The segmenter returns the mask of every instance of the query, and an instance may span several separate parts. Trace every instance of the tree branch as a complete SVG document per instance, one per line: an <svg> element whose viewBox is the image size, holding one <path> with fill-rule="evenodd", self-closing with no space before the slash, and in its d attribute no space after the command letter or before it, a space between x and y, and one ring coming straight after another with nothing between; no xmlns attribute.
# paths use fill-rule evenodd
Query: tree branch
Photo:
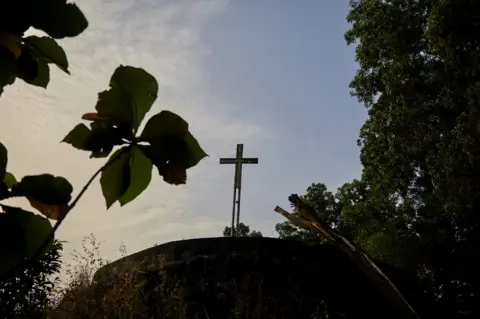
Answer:
<svg viewBox="0 0 480 319"><path fill-rule="evenodd" d="M291 214L277 206L274 211L289 219L294 224L305 229L310 229L322 237L327 239L341 250L348 255L367 276L376 288L380 290L385 297L398 312L405 318L419 319L419 317L416 312L405 299L401 293L394 284L365 253L356 248L354 244L336 232L316 214L314 209L309 205L301 200L298 195L294 194L289 197L289 201L299 210L300 216L296 216Z"/></svg>

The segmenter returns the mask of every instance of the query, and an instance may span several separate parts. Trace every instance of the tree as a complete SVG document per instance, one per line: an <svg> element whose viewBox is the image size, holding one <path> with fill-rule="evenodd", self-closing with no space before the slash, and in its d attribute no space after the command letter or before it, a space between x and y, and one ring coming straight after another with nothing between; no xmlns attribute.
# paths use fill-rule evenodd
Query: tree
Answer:
<svg viewBox="0 0 480 319"><path fill-rule="evenodd" d="M350 86L353 93L368 110L369 117L360 131L361 160L363 167L362 180L346 184L338 190L334 197L339 209L337 226L373 257L404 267L423 280L426 288L437 298L445 316L451 318L477 317L480 313L477 300L480 294L480 282L476 273L480 267L480 253L477 248L480 244L480 150L479 109L480 85L480 37L479 2L463 0L432 1L428 0L351 0L348 19L352 26L346 34L347 43L356 45L356 57L360 67ZM320 201L327 197L319 194Z"/></svg>
<svg viewBox="0 0 480 319"><path fill-rule="evenodd" d="M308 187L305 195L301 196L301 198L310 204L315 210L317 214L333 228L338 227L339 215L339 206L335 199L335 196L329 191L327 189L326 185L321 183L316 183ZM284 222L278 223L275 228L280 238L286 238L302 240L313 243L317 242L312 231L303 229L291 224L288 220ZM294 214L298 214L296 207L292 206Z"/></svg>
<svg viewBox="0 0 480 319"><path fill-rule="evenodd" d="M353 241L374 259L383 261L398 267L406 267L405 258L412 250L412 243L408 235L407 230L402 228L405 224L403 219L397 217L402 215L397 211L395 203L386 197L379 199L374 203L368 187L362 180L353 180L352 182L343 184L335 193L329 192L324 183L315 183L308 187L305 194L301 198L313 208L318 216L327 223L333 229L346 238ZM313 244L319 244L318 239L312 231L297 227L288 220L277 224L275 228L280 238L285 238L301 240ZM298 214L297 207L292 206L293 214ZM391 219L390 216L398 216Z"/></svg>
<svg viewBox="0 0 480 319"><path fill-rule="evenodd" d="M239 223L237 231L237 237L263 237L262 233L258 231L252 230L254 231L250 231L250 227L246 225L243 223ZM226 226L223 232L223 236L228 237L232 236L231 235L231 227Z"/></svg>
<svg viewBox="0 0 480 319"><path fill-rule="evenodd" d="M45 312L49 305L50 301L51 293L55 285L55 280L54 276L60 271L61 263L60 259L61 257L62 244L56 240L51 250L44 256L22 269L17 269L15 273L10 277L4 280L0 281L0 317L5 318L44 318Z"/></svg>
<svg viewBox="0 0 480 319"><path fill-rule="evenodd" d="M358 43L356 52L360 68L351 84L352 92L369 109L369 118L360 131L361 160L364 167L363 180L370 186L374 200L390 197L396 205L392 218L403 220L403 228L408 230L409 237L415 237L417 245L411 247L416 250L415 258L407 258L409 266L429 278L433 290L442 302L449 305L446 317L479 316L478 300L480 288L476 273L480 265L480 254L477 248L480 243L480 147L479 115L480 71L479 2L463 0L423 1L352 1L348 19L352 26L345 36L349 44Z"/></svg>

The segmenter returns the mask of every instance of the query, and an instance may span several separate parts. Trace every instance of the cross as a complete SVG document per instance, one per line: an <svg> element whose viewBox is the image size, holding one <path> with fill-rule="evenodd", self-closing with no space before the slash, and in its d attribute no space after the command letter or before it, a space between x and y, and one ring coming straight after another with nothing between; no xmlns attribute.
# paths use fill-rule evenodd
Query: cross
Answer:
<svg viewBox="0 0 480 319"><path fill-rule="evenodd" d="M258 158L243 158L243 144L237 144L236 157L234 158L220 158L219 164L235 164L234 187L233 199L232 220L231 237L235 237L234 225L235 227L235 214L236 216L236 230L239 226L240 212L241 186L242 168L242 164L258 164ZM236 198L238 193L238 199Z"/></svg>

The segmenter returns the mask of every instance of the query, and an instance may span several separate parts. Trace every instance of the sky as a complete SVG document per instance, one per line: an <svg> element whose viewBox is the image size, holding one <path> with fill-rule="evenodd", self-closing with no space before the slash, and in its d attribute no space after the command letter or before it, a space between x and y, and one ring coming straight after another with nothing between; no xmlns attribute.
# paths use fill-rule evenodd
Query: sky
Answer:
<svg viewBox="0 0 480 319"><path fill-rule="evenodd" d="M190 130L210 156L188 171L188 185L178 186L168 185L155 173L149 188L134 201L123 207L116 205L107 210L97 179L57 232L57 238L64 241L64 258L68 259L72 250L80 250L82 239L92 233L101 243L101 255L111 260L118 258L121 243L131 253L173 240L220 236L231 219L234 166L218 164L219 157L234 157L237 143L244 143L244 157L259 157L259 165L245 165L243 171L241 221L268 236L276 236L274 226L284 219L273 211L276 205L289 208L287 197L293 193L302 194L311 183L323 182L332 190L361 175L359 149L356 144L359 130L366 118L366 111L350 94L348 85L357 70L353 48L346 45L343 35L347 28L348 0L301 1L279 0L85 0L77 2L89 21L89 28L78 37L58 41L68 54L71 76L51 67L51 81L47 90L27 85L20 80L6 89L0 100L0 137L9 150L9 170L19 179L25 175L48 173L65 177L73 184L75 196L106 159L89 159L89 153L77 150L59 141L80 121L82 114L93 111L98 92L107 89L111 73L121 64L144 68L159 81L159 95L148 117L164 109L175 112L189 122ZM16 199L10 203L27 208L28 202Z"/></svg>

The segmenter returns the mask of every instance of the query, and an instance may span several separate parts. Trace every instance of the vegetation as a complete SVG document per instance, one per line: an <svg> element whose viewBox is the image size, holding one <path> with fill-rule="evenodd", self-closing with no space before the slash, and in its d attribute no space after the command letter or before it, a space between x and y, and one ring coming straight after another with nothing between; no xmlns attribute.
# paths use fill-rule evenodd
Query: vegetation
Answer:
<svg viewBox="0 0 480 319"><path fill-rule="evenodd" d="M52 318L236 318L352 318L367 316L375 318L397 318L391 310L379 301L380 295L368 283L355 265L349 262L340 250L328 245L309 246L299 242L272 238L246 238L242 241L228 238L206 238L193 241L188 244L181 242L164 244L165 254L143 255L141 259L124 258L111 264L101 258L98 252L99 245L92 236L85 239L83 252L75 254L75 267L69 267L69 278L66 284L57 290L56 297L48 314ZM425 301L414 294L418 287L405 280L405 276L379 262L379 267L391 276L412 297L412 293L417 304L425 305ZM168 251L190 256L184 259L173 261L167 259ZM93 272L104 264L110 267L104 267L91 279ZM121 247L122 256L126 254L126 249ZM312 276L317 271L320 275Z"/></svg>
<svg viewBox="0 0 480 319"><path fill-rule="evenodd" d="M0 318L44 318L44 314L49 307L54 290L59 278L54 276L58 275L61 265L60 257L61 259L62 242L55 241L52 247L48 253L25 267L16 269L14 274L0 282Z"/></svg>
<svg viewBox="0 0 480 319"><path fill-rule="evenodd" d="M352 93L368 108L369 116L360 133L361 161L363 165L362 179L345 184L333 195L321 184L312 185L307 191L306 197L315 203L318 214L345 236L351 238L371 256L405 268L423 281L425 289L435 296L445 318L475 318L480 314L477 301L480 291L477 272L479 268L480 218L477 211L480 203L480 139L478 97L480 93L478 73L480 58L479 51L480 3L463 0L426 1L403 1L357 0L349 2L351 9L348 18L352 28L345 34L349 44L357 44L356 55L360 68L351 83ZM311 234L297 229L287 222L276 226L281 237L310 238Z"/></svg>
<svg viewBox="0 0 480 319"><path fill-rule="evenodd" d="M360 67L351 84L352 93L368 109L369 117L361 129L358 142L363 169L361 178L347 183L333 193L322 183L312 184L301 199L315 211L317 228L299 228L290 221L306 215L298 203L293 208L292 219L276 226L279 236L319 244L331 241L326 234L320 242L317 235L322 222L335 233L352 242L372 258L403 269L423 282L422 289L436 300L435 306L443 316L450 318L467 318L480 316L477 300L480 293L477 271L480 265L480 217L477 211L480 204L480 167L479 86L480 2L464 0L351 0L348 21L352 24L345 36L348 44L356 44L356 57ZM65 178L48 174L25 176L18 180L8 169L9 156L6 146L0 143L0 201L15 197L26 197L38 214L0 203L0 305L2 314L36 317L49 307L49 315L65 319L73 311L81 318L122 315L141 318L147 310L138 302L142 286L154 277L160 288L154 298L170 298L172 306L160 310L182 313L186 308L176 289L160 284L171 278L158 271L163 262L159 260L146 269L129 268L116 282L96 283L91 281L93 267L105 263L99 256L89 255L76 271L66 287L53 300L49 299L54 282L51 276L58 271L61 246L54 238L55 232L98 175L107 209L117 202L122 206L137 198L149 185L154 165L165 182L176 185L187 182L186 170L207 156L190 132L186 121L170 111L163 111L149 118L142 133L137 130L157 98L158 84L154 77L143 69L120 65L111 76L109 89L99 93L94 112L86 113L80 118L90 124L79 123L62 140L80 150L90 152L92 158L109 158L73 199L73 187ZM52 63L69 75L67 55L55 40L80 35L88 26L87 19L76 5L62 0L37 1L21 0L1 3L0 33L0 94L18 79L35 86L48 88ZM262 236L241 223L240 236ZM48 36L24 36L29 27L43 30ZM228 237L230 229L226 227L223 234ZM53 228L50 220L57 220ZM150 273L152 278L141 277Z"/></svg>
<svg viewBox="0 0 480 319"><path fill-rule="evenodd" d="M143 69L120 65L110 78L110 88L99 93L94 113L85 113L81 119L90 122L89 127L82 123L73 128L62 141L80 150L91 152L90 158L109 158L72 200L73 187L65 178L48 174L25 176L19 180L6 168L10 159L6 146L0 142L0 202L15 197L25 197L41 215L15 207L0 204L0 282L5 285L0 291L2 295L1 310L7 312L9 317L14 314L34 316L45 307L46 297L53 287L49 276L57 272L59 268L59 251L61 247L54 239L55 232L96 177L100 174L100 182L107 209L117 202L123 206L135 199L147 188L151 180L154 165L167 184L185 184L187 179L186 170L196 165L207 155L190 132L186 121L171 111L162 111L149 119L142 132L138 132L139 126L157 98L158 86L156 79ZM76 5L65 0L33 1L5 1L0 6L1 15L0 24L0 95L19 78L32 85L47 88L50 78L49 65L54 64L69 75L67 54L55 40L80 35L88 26L87 19ZM25 36L25 32L32 27L45 32L47 36ZM53 228L50 220L57 220Z"/></svg>
<svg viewBox="0 0 480 319"><path fill-rule="evenodd" d="M239 228L235 229L237 238L238 237L263 237L262 233L254 230L250 231L250 227L246 225L243 223L239 223L238 227ZM223 236L228 237L230 237L232 228L228 226L226 226L223 232Z"/></svg>
<svg viewBox="0 0 480 319"><path fill-rule="evenodd" d="M19 181L7 170L8 158L7 148L0 142L0 201L14 197L25 197L44 217L22 209L1 204L0 225L0 278L11 278L17 268L27 267L30 263L45 255L52 247L55 232L95 178L101 174L100 181L107 208L118 202L123 206L135 199L149 186L154 165L165 182L176 185L186 183L186 170L195 165L207 155L189 131L187 122L177 115L169 111L163 111L151 117L147 122L143 131L137 135L139 126L157 98L158 84L154 77L142 69L129 66L119 66L112 75L109 89L99 93L95 113L85 113L81 119L91 122L89 127L82 123L73 128L62 141L80 150L91 152L90 158L102 158L110 156L106 163L92 177L72 201L73 188L67 179L49 174L25 176ZM49 81L49 64L55 64L68 74L68 61L65 53L54 39L77 36L87 28L88 22L77 6L64 0L34 1L25 0L21 1L8 1L1 5L3 14L0 24L0 95L6 86L13 84L17 77L30 84L46 88ZM24 37L24 33L31 27L41 30L50 35L43 37ZM48 219L57 220L54 228Z"/></svg>

